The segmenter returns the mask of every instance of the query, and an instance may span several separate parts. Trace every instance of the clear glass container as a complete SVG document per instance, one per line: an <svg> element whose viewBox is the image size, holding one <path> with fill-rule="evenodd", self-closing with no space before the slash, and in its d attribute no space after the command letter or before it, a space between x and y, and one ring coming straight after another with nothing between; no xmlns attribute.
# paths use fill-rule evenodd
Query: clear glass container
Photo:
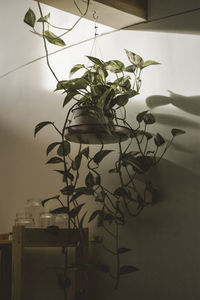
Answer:
<svg viewBox="0 0 200 300"><path fill-rule="evenodd" d="M32 228L36 226L35 225L33 217L32 218L31 214L26 213L22 212L18 213L16 213L15 224L15 226L23 226L28 228Z"/></svg>
<svg viewBox="0 0 200 300"><path fill-rule="evenodd" d="M67 222L68 220L67 214L59 214L55 215L55 226L56 226L62 229L66 229L68 224Z"/></svg>
<svg viewBox="0 0 200 300"><path fill-rule="evenodd" d="M47 228L47 227L55 225L55 220L53 214L52 214L48 212L43 212L45 213L41 213L40 216L40 227L43 228Z"/></svg>
<svg viewBox="0 0 200 300"><path fill-rule="evenodd" d="M41 201L40 199L36 199L32 198L34 199L28 199L26 203L25 211L27 214L32 215L33 219L34 219L35 227L40 227L40 216L44 211L44 209L41 203Z"/></svg>

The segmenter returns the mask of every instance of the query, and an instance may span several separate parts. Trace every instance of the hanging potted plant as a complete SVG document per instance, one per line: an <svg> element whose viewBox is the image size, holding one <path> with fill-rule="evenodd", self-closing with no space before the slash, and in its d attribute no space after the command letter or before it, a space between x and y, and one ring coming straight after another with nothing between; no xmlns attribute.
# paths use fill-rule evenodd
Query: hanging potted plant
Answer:
<svg viewBox="0 0 200 300"><path fill-rule="evenodd" d="M149 111L144 111L136 115L136 119L132 126L128 121L126 115L126 104L139 94L141 83L141 73L143 69L151 65L159 64L155 61L149 60L144 61L141 56L125 49L130 64L126 66L119 60L104 61L96 57L88 56L91 66L77 64L71 69L68 80L59 80L50 66L47 47L47 41L61 45L60 37L47 33L44 28L45 23L49 24L49 15L44 17L39 5L41 15L38 21L42 23L42 36L46 52L47 63L57 82L56 91L62 91L65 95L63 106L69 108L61 129L57 128L53 121L42 121L35 128L35 137L45 126L53 126L58 135L59 139L51 143L46 150L47 155L54 153L48 160L46 164L61 165L56 171L61 174L63 187L57 195L43 200L43 205L52 200L56 201L60 206L51 211L55 214L64 213L68 214L68 228L74 228L82 231L84 224L96 220L98 225L109 235L111 240L115 241L112 249L104 245L104 240L98 236L94 239L96 243L101 243L106 251L112 253L117 265L113 275L108 264L95 264L95 268L112 276L116 282L115 287L118 287L121 276L139 270L133 265L123 265L121 256L131 250L121 243L118 227L126 225L127 214L135 217L140 214L145 207L154 201L153 197L150 203L146 196L149 191L154 196L155 189L152 184L145 176L151 168L158 164L176 136L183 134L184 130L173 128L171 132L171 140L166 142L160 133L152 133L149 127L157 121ZM104 179L106 174L99 171L102 164L104 168L104 161L114 153L111 161L112 165L107 172L108 183L113 177L118 186L113 188L108 187ZM83 197L90 197L95 201L96 207L92 213L86 210L82 213L88 201L83 201ZM27 24L34 28L36 16L30 9L26 15L25 20ZM144 185L142 193L136 183L142 176L144 180ZM84 160L88 170L81 174L81 165ZM112 144L117 144L114 150L107 149L105 144ZM72 150L73 142L79 143L78 151ZM72 267L66 264L64 274L66 278L67 271ZM83 72L80 77L72 78L76 72ZM100 148L93 150L92 144L99 144ZM79 178L84 184L80 185Z"/></svg>
<svg viewBox="0 0 200 300"><path fill-rule="evenodd" d="M126 66L120 60L110 60L106 62L96 57L87 56L92 65L86 67L84 64L77 64L70 70L69 79L79 70L83 71L83 75L73 79L58 81L56 90L62 90L66 95L63 103L63 107L74 100L75 104L70 107L69 112L72 113L72 117L68 119L66 126L66 140L91 144L114 143L128 139L132 133L132 129L127 125L126 121L125 106L134 96L138 95L141 85L141 71L148 66L158 64L157 62L151 60L145 61L138 55L130 51L125 50L131 65ZM118 110L123 109L123 117L118 118Z"/></svg>

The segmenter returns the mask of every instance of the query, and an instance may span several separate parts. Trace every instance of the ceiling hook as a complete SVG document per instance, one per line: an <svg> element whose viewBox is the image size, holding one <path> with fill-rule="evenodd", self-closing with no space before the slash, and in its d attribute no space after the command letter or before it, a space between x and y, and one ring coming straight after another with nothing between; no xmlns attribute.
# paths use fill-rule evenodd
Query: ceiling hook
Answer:
<svg viewBox="0 0 200 300"><path fill-rule="evenodd" d="M96 20L98 19L98 16L96 11L94 9L93 14L93 19Z"/></svg>

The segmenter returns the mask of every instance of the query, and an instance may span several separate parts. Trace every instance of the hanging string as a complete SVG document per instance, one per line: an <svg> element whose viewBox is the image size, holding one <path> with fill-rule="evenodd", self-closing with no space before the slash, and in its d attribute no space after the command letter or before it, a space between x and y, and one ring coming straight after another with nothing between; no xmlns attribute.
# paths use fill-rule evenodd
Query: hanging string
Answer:
<svg viewBox="0 0 200 300"><path fill-rule="evenodd" d="M92 56L93 50L94 52L95 57L96 55L96 38L98 34L97 31L98 27L96 23L96 21L98 18L97 14L96 16L96 11L94 11L92 17L93 15L94 25L94 38L90 53L89 55Z"/></svg>
<svg viewBox="0 0 200 300"><path fill-rule="evenodd" d="M102 51L101 50L99 44L97 40L98 34L99 36L98 31L98 27L96 21L98 20L98 16L96 11L94 9L93 14L94 26L94 38L90 53L90 54L88 55L97 57L99 52L100 59L101 58L103 59Z"/></svg>

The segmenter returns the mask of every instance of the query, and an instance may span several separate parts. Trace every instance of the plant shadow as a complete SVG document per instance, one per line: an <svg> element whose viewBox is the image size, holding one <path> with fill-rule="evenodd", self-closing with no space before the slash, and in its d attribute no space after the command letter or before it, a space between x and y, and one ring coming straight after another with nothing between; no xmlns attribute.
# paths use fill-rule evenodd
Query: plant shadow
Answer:
<svg viewBox="0 0 200 300"><path fill-rule="evenodd" d="M190 114L196 117L200 115L200 96L198 95L189 97L178 94L172 93L174 92L169 91L170 95L168 96L158 95L154 95L146 98L146 104L150 109L154 109L158 107L165 106L170 104L177 108L178 109L188 114ZM197 129L200 127L200 123L194 119L177 114L163 113L158 112L158 113L155 112L156 121L161 124L173 126L185 127L193 129Z"/></svg>
<svg viewBox="0 0 200 300"><path fill-rule="evenodd" d="M155 117L157 123L161 125L178 128L184 129L186 132L190 132L190 135L187 136L187 143L182 144L175 141L172 146L172 147L178 151L187 153L192 154L196 153L197 147L196 148L198 131L200 128L200 123L197 116L200 116L200 95L190 96L186 96L174 93L169 90L169 96L159 95L153 95L147 98L146 99L146 104L150 110L155 110L153 114ZM167 105L171 105L178 110L170 114L170 110L162 112L156 108L169 106Z"/></svg>
<svg viewBox="0 0 200 300"><path fill-rule="evenodd" d="M147 106L152 109L156 107L166 105L171 104L176 107L188 113L199 116L200 114L200 95L190 96L186 96L174 93L171 91L169 91L169 97L161 95L154 95L147 98L146 101Z"/></svg>

